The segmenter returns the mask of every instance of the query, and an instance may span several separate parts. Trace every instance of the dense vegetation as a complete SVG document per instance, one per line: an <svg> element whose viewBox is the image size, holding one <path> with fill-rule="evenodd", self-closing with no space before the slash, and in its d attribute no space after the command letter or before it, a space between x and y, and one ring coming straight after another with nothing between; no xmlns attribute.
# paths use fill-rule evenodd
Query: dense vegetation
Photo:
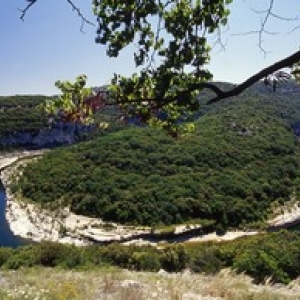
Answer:
<svg viewBox="0 0 300 300"><path fill-rule="evenodd" d="M16 95L18 96L5 96L0 97L0 137L1 137L19 132L38 132L42 128L46 127L47 121L42 104L49 97L36 95L30 96Z"/></svg>
<svg viewBox="0 0 300 300"><path fill-rule="evenodd" d="M256 282L263 282L266 278L271 277L272 281L287 283L300 275L300 237L298 233L283 231L275 233L239 239L234 241L220 244L208 243L199 243L172 245L166 246L160 249L148 246L125 246L117 244L113 244L106 246L94 246L81 247L45 242L21 247L17 249L5 248L0 248L0 267L7 269L17 269L23 267L39 266L71 268L94 268L100 266L108 266L112 265L135 270L157 271L162 268L170 272L178 272L188 268L195 272L213 274L225 267L231 267L240 272L244 272L252 276Z"/></svg>
<svg viewBox="0 0 300 300"><path fill-rule="evenodd" d="M298 141L290 126L300 119L297 97L289 97L271 94L257 96L251 92L243 97L229 101L223 104L204 108L200 119L195 122L196 130L191 134L174 139L160 131L147 128L131 128L106 135L94 141L47 153L43 159L29 165L24 171L24 175L15 189L19 189L25 197L51 208L67 205L76 213L103 218L105 220L131 224L156 225L180 223L193 220L208 219L215 222L223 229L241 226L262 220L267 217L271 203L281 204L290 199L293 193L298 193L300 176L299 171L300 155Z"/></svg>

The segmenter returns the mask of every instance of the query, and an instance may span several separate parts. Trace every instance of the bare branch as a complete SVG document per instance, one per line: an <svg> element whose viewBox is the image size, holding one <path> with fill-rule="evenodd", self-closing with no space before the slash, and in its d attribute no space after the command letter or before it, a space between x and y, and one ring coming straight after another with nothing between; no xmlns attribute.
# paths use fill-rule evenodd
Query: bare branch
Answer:
<svg viewBox="0 0 300 300"><path fill-rule="evenodd" d="M275 12L268 10L270 9L259 11L261 10L258 10L251 8L251 12L252 11L257 14L263 14L267 13L274 18L278 19L279 20L291 22L295 21L299 21L299 16L296 16L292 18L287 17L279 15L280 14L273 13Z"/></svg>
<svg viewBox="0 0 300 300"><path fill-rule="evenodd" d="M225 51L226 49L227 41L224 42L223 37L223 33L220 27L217 29L217 33L216 36L215 41L212 46L212 50L213 49L218 45L219 46L221 51Z"/></svg>
<svg viewBox="0 0 300 300"><path fill-rule="evenodd" d="M271 16L279 20L284 21L290 22L299 21L299 16L293 17L295 18L290 18L282 16L279 15L272 12L270 12L270 16Z"/></svg>
<svg viewBox="0 0 300 300"><path fill-rule="evenodd" d="M295 27L288 33L291 34L300 29L300 25L299 25Z"/></svg>
<svg viewBox="0 0 300 300"><path fill-rule="evenodd" d="M78 6L76 6L72 0L66 0L69 5L71 6L72 10L77 12L78 16L81 20L81 24L80 31L84 33L83 28L85 24L92 25L90 26L95 26L95 24L85 17ZM23 9L18 9L21 11L21 15L20 18L23 22L27 13L32 6L38 2L38 0L25 0L28 2L27 6Z"/></svg>
<svg viewBox="0 0 300 300"><path fill-rule="evenodd" d="M83 28L85 24L88 24L92 26L95 26L95 24L86 18L82 13L78 6L75 5L72 0L67 0L67 1L71 6L74 12L75 11L76 11L78 15L81 20L81 26L80 31L84 32L83 31Z"/></svg>
<svg viewBox="0 0 300 300"><path fill-rule="evenodd" d="M269 52L264 48L263 43L264 43L263 38L266 35L274 35L279 34L278 32L274 32L267 30L267 26L269 21L269 19L274 18L280 21L291 22L300 21L300 19L298 15L294 16L296 17L289 18L285 16L281 16L280 14L274 12L275 2L274 0L269 0L269 4L267 8L268 9L261 10L257 10L251 7L251 11L261 16L261 22L260 26L258 30L253 30L248 32L232 34L232 36L237 36L257 34L258 36L258 46L261 51L265 55ZM292 33L298 29L300 28L300 26L296 26L290 33Z"/></svg>
<svg viewBox="0 0 300 300"><path fill-rule="evenodd" d="M21 12L21 14L20 18L23 22L25 17L25 16L32 5L33 5L38 1L36 0L27 0L27 2L29 2L25 8L23 9L19 9Z"/></svg>
<svg viewBox="0 0 300 300"><path fill-rule="evenodd" d="M238 95L255 83L269 75L283 68L290 67L296 63L300 61L300 50L293 54L275 63L255 74L246 80L242 83L238 85L234 88L230 90L225 92L221 91L216 92L216 97L207 102L210 104L221 100L227 98Z"/></svg>
<svg viewBox="0 0 300 300"><path fill-rule="evenodd" d="M265 12L265 16L262 21L260 30L259 31L259 47L262 52L263 52L265 56L267 52L263 47L262 45L263 43L263 36L265 33L270 34L266 29L266 26L270 16L272 14L272 10L274 5L274 0L270 0L270 3L268 8Z"/></svg>

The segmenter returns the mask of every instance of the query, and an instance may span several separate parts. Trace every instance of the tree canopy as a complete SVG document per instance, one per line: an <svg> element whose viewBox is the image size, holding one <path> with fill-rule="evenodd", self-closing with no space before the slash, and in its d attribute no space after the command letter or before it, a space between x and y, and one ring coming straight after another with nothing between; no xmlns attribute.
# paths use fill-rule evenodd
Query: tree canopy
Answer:
<svg viewBox="0 0 300 300"><path fill-rule="evenodd" d="M92 6L97 25L96 42L105 46L109 57L118 57L122 50L129 46L134 46L133 57L137 70L131 77L125 77L116 73L109 88L110 97L105 99L106 104L118 103L125 115L138 115L143 122L159 126L173 132L177 131L181 120L187 119L189 115L199 110L198 93L205 88L213 91L215 95L210 99L209 104L239 94L254 83L265 78L265 83L270 84L269 79L273 78L275 83L282 78L282 72L276 72L284 68L291 68L292 74L299 79L300 50L262 70L228 91L223 91L211 82L213 75L207 69L210 60L211 48L209 41L211 35L218 34L227 23L230 16L230 5L234 0L218 0L214 1L196 0L165 1L161 0L133 0L127 1L93 0ZM273 12L274 0L266 0L267 8L258 34L259 44L262 49L261 38L266 32L266 24L271 16L278 18ZM70 0L66 0L78 14L83 23L91 23L91 21L85 18L78 7ZM21 19L25 16L29 8L39 0L29 0L27 5L22 11ZM270 78L270 74L276 75Z"/></svg>

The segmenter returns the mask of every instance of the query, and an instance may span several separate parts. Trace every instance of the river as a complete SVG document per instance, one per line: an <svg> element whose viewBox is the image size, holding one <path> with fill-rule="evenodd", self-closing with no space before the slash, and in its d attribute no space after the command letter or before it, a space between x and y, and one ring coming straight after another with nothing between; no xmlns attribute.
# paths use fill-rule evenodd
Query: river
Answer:
<svg viewBox="0 0 300 300"><path fill-rule="evenodd" d="M11 231L5 217L5 211L6 203L5 192L2 188L0 191L0 246L11 247L15 248L19 246L27 244L26 240L14 235Z"/></svg>
<svg viewBox="0 0 300 300"><path fill-rule="evenodd" d="M16 247L30 243L31 242L20 237L16 236L12 233L5 217L6 201L5 191L0 181L0 247L3 246L16 248ZM32 151L24 151L5 154L0 154L0 172L10 165L22 158L29 157L35 157L39 156L43 154L44 150L36 150Z"/></svg>

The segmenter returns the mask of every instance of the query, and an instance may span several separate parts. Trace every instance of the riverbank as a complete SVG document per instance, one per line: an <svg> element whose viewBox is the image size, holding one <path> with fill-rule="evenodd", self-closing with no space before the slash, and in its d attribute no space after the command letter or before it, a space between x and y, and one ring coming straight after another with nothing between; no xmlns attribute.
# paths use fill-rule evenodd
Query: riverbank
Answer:
<svg viewBox="0 0 300 300"><path fill-rule="evenodd" d="M117 224L104 222L100 219L96 219L73 214L66 208L54 211L47 211L35 203L31 203L22 199L20 195L14 195L10 189L10 181L13 175L16 179L20 174L19 166L39 157L44 153L41 151L36 152L27 151L12 155L0 157L1 179L5 187L7 200L6 217L12 231L16 235L38 242L44 240L81 245L87 245L93 243L105 243L117 242L128 244L150 244L155 245L161 242L166 242L170 241L175 242L204 241L226 241L245 236L258 234L258 231L229 231L225 235L219 236L214 232L210 232L202 229L201 225L175 226L174 231L167 235L158 233L154 234L152 229L148 227L140 227L124 226ZM295 207L291 213L295 219L300 217L300 209ZM288 220L285 213L284 217L279 216L273 220L270 224L278 224L278 218L281 218L280 226L283 220Z"/></svg>
<svg viewBox="0 0 300 300"><path fill-rule="evenodd" d="M45 151L48 151L46 150L34 150L30 151L15 151L11 153L4 153L0 154L0 171L4 170L6 168L19 160L21 160L30 157L37 157L42 156Z"/></svg>
<svg viewBox="0 0 300 300"><path fill-rule="evenodd" d="M67 232L64 233L63 224L59 215L56 214L59 212L52 212L41 209L38 205L25 201L18 195L14 195L10 189L10 185L12 176L16 178L21 175L18 169L20 166L25 164L43 154L41 151L37 152L33 152L19 153L8 156L4 156L0 157L0 167L2 165L1 180L6 191L6 218L9 224L11 230L14 234L37 242L44 240L55 241L65 243L73 243L77 245L86 244L81 237L67 235Z"/></svg>

